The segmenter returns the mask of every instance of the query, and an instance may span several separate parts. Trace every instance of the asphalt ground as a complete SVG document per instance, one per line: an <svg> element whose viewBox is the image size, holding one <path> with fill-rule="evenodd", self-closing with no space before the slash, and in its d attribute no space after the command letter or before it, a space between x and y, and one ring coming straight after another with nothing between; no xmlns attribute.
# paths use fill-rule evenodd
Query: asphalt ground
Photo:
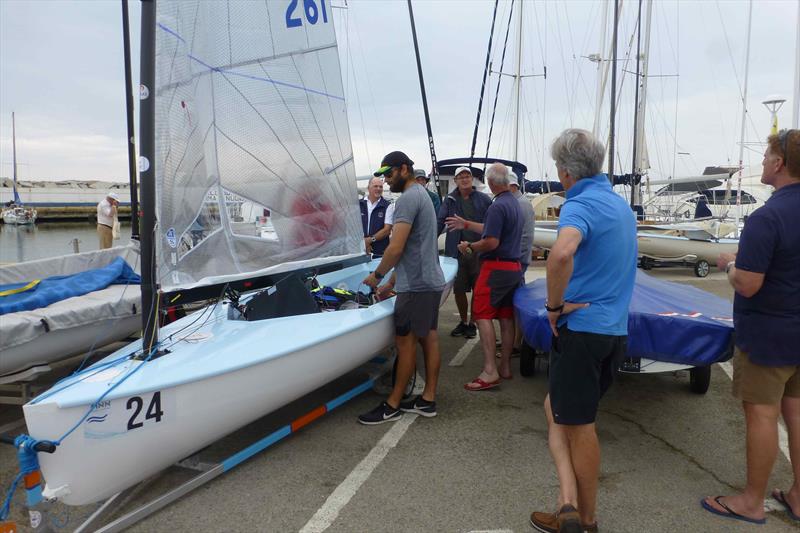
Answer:
<svg viewBox="0 0 800 533"><path fill-rule="evenodd" d="M515 358L513 379L490 391L466 392L462 386L480 372L482 354L478 343L447 335L459 320L452 297L440 311L442 366L436 418L425 418L406 414L401 421L366 427L356 423L357 415L376 406L384 397L370 390L132 527L130 531L236 531L423 532L532 531L527 521L532 510L555 510L557 480L547 446L547 428L542 405L547 389L545 363L540 361L535 377L521 378ZM713 516L700 508L701 497L740 491L745 479L744 419L739 403L730 396L730 379L720 365L714 365L710 390L703 396L689 392L688 373L620 376L602 402L597 424L602 450L598 519L602 532L678 532L799 531L783 512L769 511L767 525L759 527ZM360 369L219 441L200 454L202 461L219 461L364 380L367 369ZM189 479L195 473L175 466L140 487L116 513L126 512ZM671 268L650 271L659 278L688 283L729 299L733 296L723 274L715 271L706 279L696 279L689 269ZM50 507L51 519L72 530L97 507L66 508L61 505ZM5 491L17 469L13 448L0 445L0 485ZM785 455L779 451L770 486L789 488L792 469ZM12 515L22 526L26 523L23 490L17 490ZM21 417L20 407L0 406L0 426ZM545 275L540 261L528 272L528 281Z"/></svg>

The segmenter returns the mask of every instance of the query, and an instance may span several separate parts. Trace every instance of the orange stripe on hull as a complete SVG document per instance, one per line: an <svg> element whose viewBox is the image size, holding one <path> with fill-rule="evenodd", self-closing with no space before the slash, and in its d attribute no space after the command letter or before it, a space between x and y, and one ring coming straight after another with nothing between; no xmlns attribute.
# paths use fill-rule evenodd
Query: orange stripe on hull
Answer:
<svg viewBox="0 0 800 533"><path fill-rule="evenodd" d="M300 417L291 423L292 432L295 432L323 415L328 411L324 405L319 407Z"/></svg>

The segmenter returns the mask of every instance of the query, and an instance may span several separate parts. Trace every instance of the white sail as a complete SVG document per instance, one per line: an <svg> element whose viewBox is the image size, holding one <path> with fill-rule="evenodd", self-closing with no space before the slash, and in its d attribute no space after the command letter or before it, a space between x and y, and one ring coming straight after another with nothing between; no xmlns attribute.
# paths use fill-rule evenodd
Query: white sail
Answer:
<svg viewBox="0 0 800 533"><path fill-rule="evenodd" d="M188 1L159 2L156 61L156 169L158 281L165 292L327 263L363 253L355 174L330 0L239 2ZM276 233L264 239L259 226L268 217ZM257 220L246 214L256 212Z"/></svg>

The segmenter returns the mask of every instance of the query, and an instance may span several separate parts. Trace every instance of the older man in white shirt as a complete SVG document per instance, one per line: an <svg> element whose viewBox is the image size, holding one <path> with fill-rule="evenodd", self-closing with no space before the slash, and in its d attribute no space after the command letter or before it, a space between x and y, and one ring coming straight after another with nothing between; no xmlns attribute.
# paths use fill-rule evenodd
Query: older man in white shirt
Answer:
<svg viewBox="0 0 800 533"><path fill-rule="evenodd" d="M104 199L99 202L97 206L97 231L99 239L99 245L100 249L111 248L113 239L113 228L118 219L118 213L119 197L117 193L113 192L109 192Z"/></svg>

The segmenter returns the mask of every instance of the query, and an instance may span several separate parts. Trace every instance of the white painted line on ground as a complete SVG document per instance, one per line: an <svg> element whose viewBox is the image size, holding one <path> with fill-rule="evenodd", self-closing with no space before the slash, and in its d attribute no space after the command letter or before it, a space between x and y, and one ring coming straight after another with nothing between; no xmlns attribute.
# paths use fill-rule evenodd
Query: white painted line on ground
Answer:
<svg viewBox="0 0 800 533"><path fill-rule="evenodd" d="M510 529L494 529L490 530L472 530L468 533L514 533L514 531Z"/></svg>
<svg viewBox="0 0 800 533"><path fill-rule="evenodd" d="M461 366L466 358L480 339L479 337L475 337L475 338L468 340L459 350L453 358L449 363L448 366L453 367L457 367Z"/></svg>
<svg viewBox="0 0 800 533"><path fill-rule="evenodd" d="M781 451L787 460L791 461L789 451L788 434L783 421L779 419L778 429L779 447ZM719 365L731 380L733 379L733 370L730 361L720 362Z"/></svg>
<svg viewBox="0 0 800 533"><path fill-rule="evenodd" d="M323 505L306 524L299 533L321 533L333 524L341 511L357 492L363 483L369 478L372 473L380 464L392 448L396 446L418 415L405 413L399 421L393 422L393 426L381 439L369 453L350 473L346 478L331 494Z"/></svg>

